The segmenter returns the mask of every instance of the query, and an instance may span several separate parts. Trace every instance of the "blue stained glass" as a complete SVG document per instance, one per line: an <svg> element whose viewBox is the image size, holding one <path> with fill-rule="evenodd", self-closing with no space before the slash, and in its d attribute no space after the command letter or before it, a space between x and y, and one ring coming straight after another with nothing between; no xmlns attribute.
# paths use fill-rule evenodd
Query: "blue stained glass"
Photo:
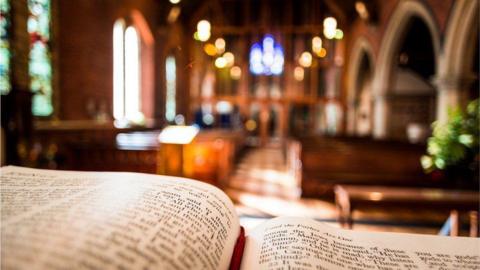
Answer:
<svg viewBox="0 0 480 270"><path fill-rule="evenodd" d="M50 19L51 5L50 0L28 0L29 17L27 22L27 26L31 41L30 45L29 64L30 89L34 94L32 102L32 113L37 116L48 116L53 112L52 95L52 75L50 49L49 43L50 41Z"/></svg>
<svg viewBox="0 0 480 270"><path fill-rule="evenodd" d="M265 35L261 43L258 42L253 44L250 50L250 68L250 72L256 75L261 75L261 74L269 76L272 75L279 75L283 72L284 60L284 56L283 49L280 44L276 44L274 39L272 35Z"/></svg>

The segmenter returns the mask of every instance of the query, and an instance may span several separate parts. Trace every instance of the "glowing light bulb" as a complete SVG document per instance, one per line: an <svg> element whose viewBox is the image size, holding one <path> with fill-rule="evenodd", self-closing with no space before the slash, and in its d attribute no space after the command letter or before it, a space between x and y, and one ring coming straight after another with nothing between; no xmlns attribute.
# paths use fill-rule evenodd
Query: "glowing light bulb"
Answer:
<svg viewBox="0 0 480 270"><path fill-rule="evenodd" d="M281 47L276 45L275 50L273 63L270 69L272 74L276 75L280 75L283 71L284 59L283 51Z"/></svg>
<svg viewBox="0 0 480 270"><path fill-rule="evenodd" d="M230 67L233 66L234 62L234 56L231 52L228 52L224 53L223 57L226 61L226 65Z"/></svg>
<svg viewBox="0 0 480 270"><path fill-rule="evenodd" d="M316 54L318 54L322 48L322 41L320 37L316 36L314 38L313 36L312 43L312 51Z"/></svg>
<svg viewBox="0 0 480 270"><path fill-rule="evenodd" d="M223 57L218 57L215 61L215 66L218 68L225 68L227 65L227 60Z"/></svg>
<svg viewBox="0 0 480 270"><path fill-rule="evenodd" d="M204 49L205 53L210 56L212 56L216 55L217 51L216 47L212 44L211 43L207 43L206 45L205 43Z"/></svg>
<svg viewBox="0 0 480 270"><path fill-rule="evenodd" d="M327 28L332 28L336 29L337 25L337 22L335 18L331 17L328 17L324 19L323 26Z"/></svg>
<svg viewBox="0 0 480 270"><path fill-rule="evenodd" d="M325 48L322 48L318 54L318 56L322 58L326 56L327 52Z"/></svg>
<svg viewBox="0 0 480 270"><path fill-rule="evenodd" d="M295 80L300 81L302 81L304 78L304 69L301 67L295 67L294 72L294 76Z"/></svg>
<svg viewBox="0 0 480 270"><path fill-rule="evenodd" d="M211 26L209 21L205 20L202 20L197 23L197 29L199 32L202 31L209 31L211 30Z"/></svg>
<svg viewBox="0 0 480 270"><path fill-rule="evenodd" d="M169 2L173 4L177 4L180 3L181 0L169 0Z"/></svg>
<svg viewBox="0 0 480 270"><path fill-rule="evenodd" d="M224 52L225 50L226 43L224 39L222 38L217 38L215 41L215 46L217 50L217 53L220 54Z"/></svg>
<svg viewBox="0 0 480 270"><path fill-rule="evenodd" d="M357 1L355 4L355 8L357 12L362 19L367 20L369 17L369 13L367 8L365 4L361 1Z"/></svg>
<svg viewBox="0 0 480 270"><path fill-rule="evenodd" d="M274 40L272 36L270 35L266 35L263 40L263 50L266 51L273 51L274 49Z"/></svg>
<svg viewBox="0 0 480 270"><path fill-rule="evenodd" d="M306 67L307 68L311 66L312 62L312 55L310 53L305 51L305 52L302 53L299 59L299 63L302 67Z"/></svg>
<svg viewBox="0 0 480 270"><path fill-rule="evenodd" d="M194 39L199 41L200 39L199 38L198 31L196 31L193 35L193 37Z"/></svg>
<svg viewBox="0 0 480 270"><path fill-rule="evenodd" d="M336 39L341 40L344 36L344 34L342 30L340 29L336 29L335 38Z"/></svg>
<svg viewBox="0 0 480 270"><path fill-rule="evenodd" d="M335 37L337 26L337 22L335 18L331 17L326 17L328 18L325 18L323 23L324 29L324 34L326 38L331 39Z"/></svg>
<svg viewBox="0 0 480 270"><path fill-rule="evenodd" d="M233 66L230 70L230 74L231 78L235 80L239 80L241 77L242 72L241 68L237 66Z"/></svg>
<svg viewBox="0 0 480 270"><path fill-rule="evenodd" d="M209 39L211 34L209 33L211 32L198 32L198 38L199 40L204 42L208 40Z"/></svg>
<svg viewBox="0 0 480 270"><path fill-rule="evenodd" d="M206 20L202 20L197 23L197 27L198 39L201 41L206 41L210 38L211 32L210 33L211 27L210 22L209 22Z"/></svg>

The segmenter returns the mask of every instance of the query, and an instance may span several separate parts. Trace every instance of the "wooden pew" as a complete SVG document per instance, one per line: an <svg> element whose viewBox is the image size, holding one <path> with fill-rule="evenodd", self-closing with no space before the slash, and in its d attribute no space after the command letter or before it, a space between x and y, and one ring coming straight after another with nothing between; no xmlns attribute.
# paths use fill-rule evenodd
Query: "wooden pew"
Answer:
<svg viewBox="0 0 480 270"><path fill-rule="evenodd" d="M300 138L301 150L300 158L302 169L302 196L307 197L333 196L333 186L337 184L366 185L407 186L428 187L443 186L441 181L432 181L431 177L424 173L420 163L420 157L425 153L426 145L416 145L404 142L386 141L381 141L369 139L340 137L317 137Z"/></svg>
<svg viewBox="0 0 480 270"><path fill-rule="evenodd" d="M428 209L450 213L450 217L447 223L448 228L444 229L452 236L458 235L458 218L459 212L468 212L470 216L470 236L478 236L478 213L480 202L480 193L477 191L452 190L425 188L408 188L377 186L364 186L338 185L334 187L335 195L335 200L338 212L338 220L342 227L348 228L352 228L353 224L352 213L357 209L375 207L384 210L391 208L418 209Z"/></svg>

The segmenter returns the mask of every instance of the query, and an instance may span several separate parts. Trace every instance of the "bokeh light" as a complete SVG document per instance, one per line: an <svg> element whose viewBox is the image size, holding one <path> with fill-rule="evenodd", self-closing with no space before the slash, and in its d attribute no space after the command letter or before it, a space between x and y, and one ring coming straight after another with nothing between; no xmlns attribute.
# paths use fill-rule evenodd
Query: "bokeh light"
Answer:
<svg viewBox="0 0 480 270"><path fill-rule="evenodd" d="M295 67L294 72L294 76L295 80L300 81L302 81L304 78L304 69L301 67Z"/></svg>
<svg viewBox="0 0 480 270"><path fill-rule="evenodd" d="M227 65L227 60L223 57L218 57L215 61L215 66L218 68L225 68Z"/></svg>
<svg viewBox="0 0 480 270"><path fill-rule="evenodd" d="M237 66L233 66L230 70L230 74L231 78L235 80L239 80L241 77L242 72L241 68Z"/></svg>
<svg viewBox="0 0 480 270"><path fill-rule="evenodd" d="M328 17L324 19L323 25L324 29L323 28L324 36L328 39L333 39L335 36L336 35L337 23L336 19L332 17Z"/></svg>
<svg viewBox="0 0 480 270"><path fill-rule="evenodd" d="M312 62L312 56L308 51L307 53L306 51L302 53L299 59L299 64L303 67L307 68L311 66Z"/></svg>

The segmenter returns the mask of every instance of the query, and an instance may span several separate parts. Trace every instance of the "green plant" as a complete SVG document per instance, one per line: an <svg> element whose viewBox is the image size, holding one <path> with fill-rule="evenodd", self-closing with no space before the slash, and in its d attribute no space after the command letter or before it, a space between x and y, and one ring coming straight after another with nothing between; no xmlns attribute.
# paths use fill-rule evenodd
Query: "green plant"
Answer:
<svg viewBox="0 0 480 270"><path fill-rule="evenodd" d="M421 162L422 166L426 172L431 172L435 170L446 170L452 168L457 168L474 171L478 169L479 141L479 119L480 113L479 100L477 99L469 103L465 111L459 108L449 111L449 118L447 122L443 124L436 122L432 123L433 131L433 136L428 139L427 150L428 154L421 157Z"/></svg>

